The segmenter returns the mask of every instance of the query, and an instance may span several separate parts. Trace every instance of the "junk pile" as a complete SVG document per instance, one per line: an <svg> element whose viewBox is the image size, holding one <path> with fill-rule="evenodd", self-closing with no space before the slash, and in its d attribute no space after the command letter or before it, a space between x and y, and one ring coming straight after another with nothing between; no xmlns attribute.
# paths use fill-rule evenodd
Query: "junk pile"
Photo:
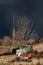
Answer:
<svg viewBox="0 0 43 65"><path fill-rule="evenodd" d="M34 58L35 56L35 58L39 58L39 57L43 56L43 52L42 54L42 56L40 52L34 51L33 50L32 45L30 44L28 45L21 45L20 48L19 47L16 51L16 56L14 60L15 61L31 61L33 57Z"/></svg>

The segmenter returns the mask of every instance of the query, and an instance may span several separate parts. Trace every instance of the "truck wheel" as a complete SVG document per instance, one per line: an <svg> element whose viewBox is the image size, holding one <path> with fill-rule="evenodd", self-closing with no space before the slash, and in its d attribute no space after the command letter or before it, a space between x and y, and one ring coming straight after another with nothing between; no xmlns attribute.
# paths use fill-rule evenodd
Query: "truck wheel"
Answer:
<svg viewBox="0 0 43 65"><path fill-rule="evenodd" d="M22 60L25 62L27 62L27 59Z"/></svg>
<svg viewBox="0 0 43 65"><path fill-rule="evenodd" d="M18 57L17 56L16 61L20 61L20 58Z"/></svg>
<svg viewBox="0 0 43 65"><path fill-rule="evenodd" d="M30 58L28 58L28 62L31 62L33 60Z"/></svg>

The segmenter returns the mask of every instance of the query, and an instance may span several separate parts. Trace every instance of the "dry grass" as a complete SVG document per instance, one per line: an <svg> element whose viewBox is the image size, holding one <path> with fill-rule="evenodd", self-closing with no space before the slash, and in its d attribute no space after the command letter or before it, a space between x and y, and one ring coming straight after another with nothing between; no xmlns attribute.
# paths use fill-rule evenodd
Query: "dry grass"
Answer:
<svg viewBox="0 0 43 65"><path fill-rule="evenodd" d="M14 62L8 62L11 61L15 58L16 55L7 55L5 56L0 56L0 65L43 65L43 58L37 59L38 58L33 58L31 62L16 62L18 61ZM4 49L8 48L12 48L10 46L6 47L8 46L4 47L6 46L0 46L0 54L4 53L5 52L7 51Z"/></svg>
<svg viewBox="0 0 43 65"><path fill-rule="evenodd" d="M9 55L7 56L0 56L0 65L43 65L43 58L37 59L38 58L33 58L31 62L16 62L18 61L14 62L8 62L11 61L15 58L15 55Z"/></svg>

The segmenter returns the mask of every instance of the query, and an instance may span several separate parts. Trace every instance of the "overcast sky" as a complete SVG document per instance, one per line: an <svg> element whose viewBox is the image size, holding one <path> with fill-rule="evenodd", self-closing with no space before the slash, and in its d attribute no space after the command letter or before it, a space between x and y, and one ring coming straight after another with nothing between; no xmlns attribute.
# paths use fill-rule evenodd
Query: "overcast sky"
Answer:
<svg viewBox="0 0 43 65"><path fill-rule="evenodd" d="M43 0L0 0L0 37L2 37L6 35L9 35L10 34L10 30L12 26L13 16L26 16L30 18L36 25L37 26L41 36L43 37Z"/></svg>

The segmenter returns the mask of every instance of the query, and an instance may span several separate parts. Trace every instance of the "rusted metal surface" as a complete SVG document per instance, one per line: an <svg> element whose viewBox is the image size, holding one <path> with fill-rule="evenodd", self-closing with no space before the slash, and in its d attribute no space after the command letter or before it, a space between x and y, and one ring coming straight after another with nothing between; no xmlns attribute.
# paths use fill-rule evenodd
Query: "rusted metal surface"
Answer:
<svg viewBox="0 0 43 65"><path fill-rule="evenodd" d="M30 53L24 53L23 52L22 57L29 57L27 58L31 57L32 54Z"/></svg>

